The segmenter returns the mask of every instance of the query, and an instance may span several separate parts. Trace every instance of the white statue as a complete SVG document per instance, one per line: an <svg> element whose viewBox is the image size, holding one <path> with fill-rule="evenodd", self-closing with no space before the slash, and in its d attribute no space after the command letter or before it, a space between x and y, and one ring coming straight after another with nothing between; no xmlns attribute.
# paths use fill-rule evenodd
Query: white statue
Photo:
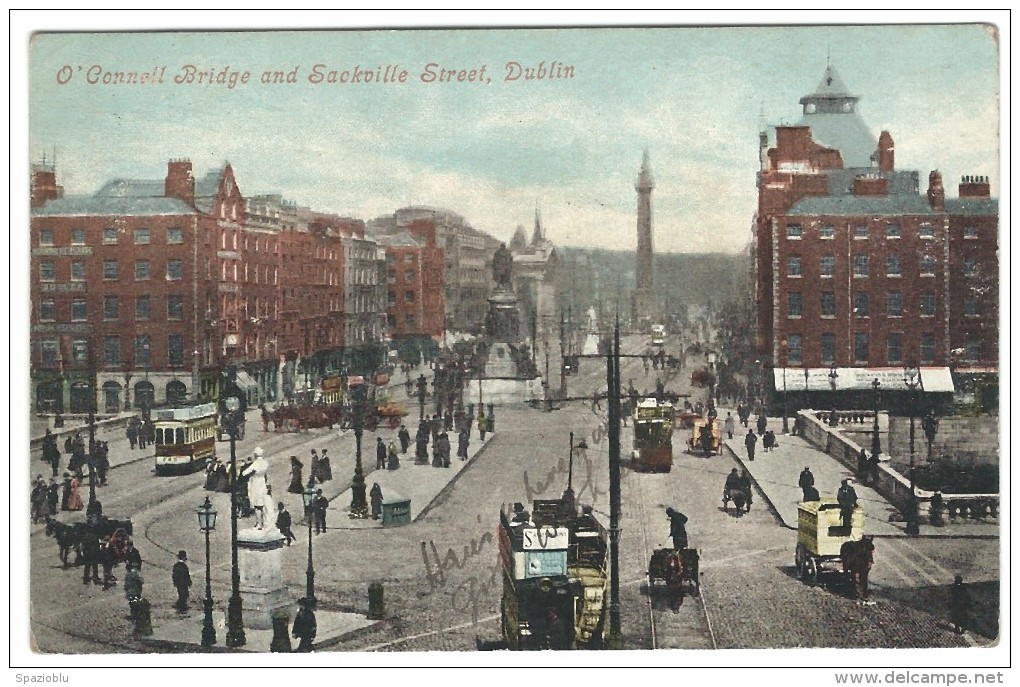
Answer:
<svg viewBox="0 0 1020 687"><path fill-rule="evenodd" d="M254 461L241 475L249 477L248 484L249 501L255 512L256 519L255 529L261 530L265 528L265 518L266 506L269 501L266 477L268 469L268 462L263 456L263 451L261 447L257 447L254 452Z"/></svg>

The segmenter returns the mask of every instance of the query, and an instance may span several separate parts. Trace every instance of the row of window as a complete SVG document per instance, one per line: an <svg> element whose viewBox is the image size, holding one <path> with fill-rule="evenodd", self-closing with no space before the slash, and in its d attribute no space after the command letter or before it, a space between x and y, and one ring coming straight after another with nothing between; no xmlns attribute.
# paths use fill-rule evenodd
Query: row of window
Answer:
<svg viewBox="0 0 1020 687"><path fill-rule="evenodd" d="M886 346L885 364L900 364L904 362L903 333L894 332L886 334L885 342ZM870 362L870 339L868 333L859 332L854 334L853 345L853 362L866 364ZM921 333L918 343L919 363L928 364L935 361L936 341L934 333ZM788 338L787 365L799 365L803 363L803 349L805 341L801 334L790 334ZM832 364L836 362L836 342L834 333L820 333L821 363ZM966 343L964 359L970 361L981 360L981 340L976 337L970 337Z"/></svg>
<svg viewBox="0 0 1020 687"><path fill-rule="evenodd" d="M797 240L802 239L804 235L803 225L798 223L787 223L787 239ZM903 237L902 226L898 223L886 223L885 237L889 239L898 239ZM918 227L918 237L924 239L934 239L934 226L929 223L921 223ZM835 239L835 226L830 224L825 224L818 227L818 236L822 239ZM869 226L862 224L858 224L853 227L853 239L869 239ZM977 227L964 227L964 239L978 239Z"/></svg>
<svg viewBox="0 0 1020 687"><path fill-rule="evenodd" d="M169 258L166 262L166 280L171 281L177 281L183 279L183 260ZM135 260L134 265L134 280L139 281L150 280L152 273L152 268L150 260ZM57 280L56 267L55 263L48 261L39 262L40 270L40 280L44 282L52 282ZM103 280L118 280L120 276L119 263L115 260L103 260ZM82 261L70 261L70 281L84 281L86 277L86 263Z"/></svg>
<svg viewBox="0 0 1020 687"><path fill-rule="evenodd" d="M870 273L870 256L860 254L853 256L852 268L854 277L868 277ZM901 256L897 253L891 253L886 255L885 275L891 277L898 277L902 276ZM836 262L835 256L831 255L820 256L819 263L819 271L821 277L831 277L835 276ZM920 257L919 264L919 276L935 276L936 260L934 256L926 254ZM801 256L788 256L787 261L787 277L803 277L803 262ZM965 276L972 277L977 276L979 267L976 258L965 258L963 262L963 272Z"/></svg>
<svg viewBox="0 0 1020 687"><path fill-rule="evenodd" d="M404 299L406 303L411 303L415 302L415 290L406 290L404 293ZM396 294L392 291L388 291L388 303L392 306L396 304Z"/></svg>
<svg viewBox="0 0 1020 687"><path fill-rule="evenodd" d="M403 263L407 265L412 265L415 261L415 255L411 253L405 253L403 256ZM392 253L386 253L386 262L391 265L396 262L396 256Z"/></svg>
<svg viewBox="0 0 1020 687"><path fill-rule="evenodd" d="M152 350L151 337L145 333L134 337L104 336L102 343L102 361L107 365L122 365L122 339L127 338L131 343L133 350L133 363L137 366L147 366L152 364ZM167 338L167 360L169 366L180 366L184 364L184 334L169 334ZM59 340L55 338L43 338L40 343L41 349L41 359L44 364L55 364L60 360ZM71 354L73 362L86 363L88 358L88 339L71 339Z"/></svg>
<svg viewBox="0 0 1020 687"><path fill-rule="evenodd" d="M888 291L886 295L886 315L890 317L901 317L904 312L904 297L902 291ZM868 292L858 291L853 294L853 315L857 317L870 317L870 296ZM798 318L803 315L803 298L801 292L788 292L787 297L787 317ZM820 313L822 317L836 317L836 296L834 292L820 292ZM921 316L934 316L936 309L936 295L932 292L926 292L919 295L918 311ZM966 296L963 302L963 315L968 316L980 316L979 300L972 296Z"/></svg>
<svg viewBox="0 0 1020 687"><path fill-rule="evenodd" d="M184 319L184 296L171 294L166 297L166 319L170 321L179 321ZM109 295L103 297L103 320L120 320L121 300L119 296ZM151 319L151 308L152 298L148 295L141 295L134 298L134 319L140 321L146 321ZM39 301L39 321L44 322L53 322L58 320L55 299L45 298ZM86 298L73 298L71 302L71 322L84 322L88 320L88 311Z"/></svg>
<svg viewBox="0 0 1020 687"><path fill-rule="evenodd" d="M102 244L107 245L115 245L119 242L120 234L127 230L114 227L104 227L102 234ZM138 245L148 245L152 242L153 234L151 228L135 228L133 232L133 244ZM165 231L165 243L169 245L182 244L184 240L184 233L181 227L168 227ZM39 229L39 246L55 246L55 233L53 229ZM87 231L83 228L71 228L71 245L87 245Z"/></svg>
<svg viewBox="0 0 1020 687"><path fill-rule="evenodd" d="M416 281L416 272L413 270L407 270L405 273L404 281L408 282L412 282ZM392 269L388 270L387 283L390 284L396 284L396 271Z"/></svg>
<svg viewBox="0 0 1020 687"><path fill-rule="evenodd" d="M404 314L404 327L414 327L416 324L416 316L412 314ZM396 319L394 315L388 315L388 324L391 329L396 327Z"/></svg>

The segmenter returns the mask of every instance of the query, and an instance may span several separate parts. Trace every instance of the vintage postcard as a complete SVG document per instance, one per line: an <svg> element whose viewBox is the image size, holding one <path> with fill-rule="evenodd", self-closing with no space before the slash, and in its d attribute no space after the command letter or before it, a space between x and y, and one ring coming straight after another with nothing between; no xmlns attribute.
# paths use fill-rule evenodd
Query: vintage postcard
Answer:
<svg viewBox="0 0 1020 687"><path fill-rule="evenodd" d="M15 328L15 419L29 428L28 471L16 473L17 532L25 532L23 613L11 610L20 660L58 676L96 655L133 667L335 665L593 665L586 651L614 649L608 664L828 668L829 681L938 682L950 665L979 682L1008 662L1008 507L999 496L1010 478L1000 443L1001 305L1007 172L1000 165L1001 80L1009 30L994 18L937 24L613 26L319 28L134 30L39 26L27 39L27 159L11 163L26 226L14 233L12 295L28 329Z"/></svg>

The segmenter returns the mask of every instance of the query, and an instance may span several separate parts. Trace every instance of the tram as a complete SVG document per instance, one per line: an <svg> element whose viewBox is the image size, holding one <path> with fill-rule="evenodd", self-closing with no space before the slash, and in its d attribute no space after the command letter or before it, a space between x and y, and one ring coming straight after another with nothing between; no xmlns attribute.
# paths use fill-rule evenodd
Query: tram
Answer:
<svg viewBox="0 0 1020 687"><path fill-rule="evenodd" d="M670 472L673 458L672 443L675 420L675 408L670 402L661 402L654 398L646 398L638 401L634 414L634 446L631 463L633 470L651 472Z"/></svg>
<svg viewBox="0 0 1020 687"><path fill-rule="evenodd" d="M207 403L191 406L154 410L155 446L155 469L157 476L198 470L204 468L208 460L215 456L215 444L217 436L217 407L215 403Z"/></svg>
<svg viewBox="0 0 1020 687"><path fill-rule="evenodd" d="M654 324L651 328L651 345L660 347L664 345L665 341L666 329L664 325L660 324Z"/></svg>

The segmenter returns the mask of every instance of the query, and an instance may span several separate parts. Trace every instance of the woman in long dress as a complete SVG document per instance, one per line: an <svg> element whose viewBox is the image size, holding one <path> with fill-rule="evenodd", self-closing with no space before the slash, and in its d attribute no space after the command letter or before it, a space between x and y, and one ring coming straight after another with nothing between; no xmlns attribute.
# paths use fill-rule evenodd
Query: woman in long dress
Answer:
<svg viewBox="0 0 1020 687"><path fill-rule="evenodd" d="M80 482L76 476L72 476L71 481L71 487L69 500L68 502L69 510L76 511L84 509L84 505L80 495Z"/></svg>
<svg viewBox="0 0 1020 687"><path fill-rule="evenodd" d="M319 466L320 470L320 482L323 482L332 480L332 475L330 459L326 449L323 449L321 454Z"/></svg>
<svg viewBox="0 0 1020 687"><path fill-rule="evenodd" d="M304 490L304 486L302 478L302 471L303 465L295 456L291 456L290 460L291 464L291 479L288 488L288 492L297 494L301 494Z"/></svg>
<svg viewBox="0 0 1020 687"><path fill-rule="evenodd" d="M374 483L370 493L372 517L374 519L379 519L382 512L382 504L383 498L381 488L378 483Z"/></svg>

